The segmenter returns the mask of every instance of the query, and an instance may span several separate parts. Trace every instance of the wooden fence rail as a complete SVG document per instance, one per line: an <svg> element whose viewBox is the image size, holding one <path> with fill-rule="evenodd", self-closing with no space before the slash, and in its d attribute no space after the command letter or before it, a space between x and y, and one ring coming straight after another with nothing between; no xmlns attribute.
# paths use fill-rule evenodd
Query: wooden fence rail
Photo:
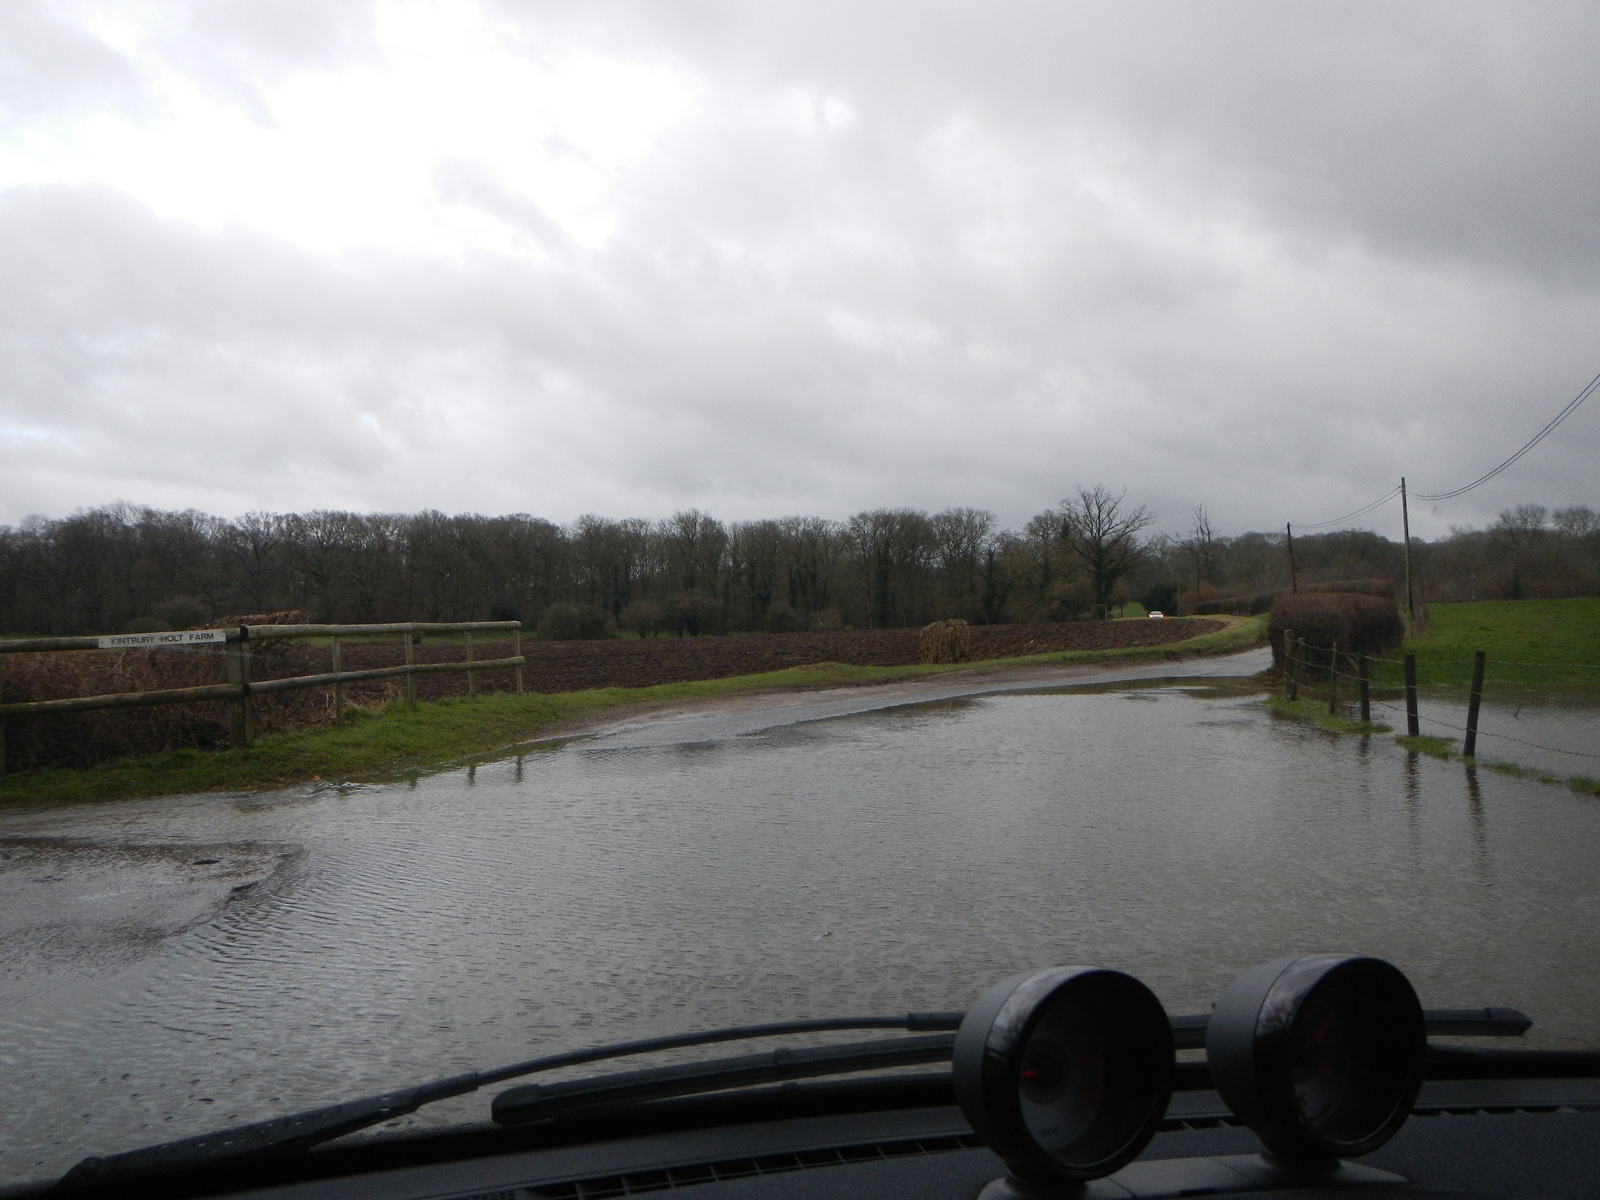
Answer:
<svg viewBox="0 0 1600 1200"><path fill-rule="evenodd" d="M515 691L522 694L525 658L521 653L521 622L513 621L446 623L428 622L344 625L238 626L230 629L181 631L169 634L37 638L0 641L0 653L30 653L81 650L114 650L224 645L228 683L38 701L0 703L0 774L5 773L5 726L7 718L219 700L232 701L232 741L238 745L249 745L254 735L250 698L254 695L316 687L334 688L335 723L343 722L344 684L405 676L408 702L416 701L415 678L419 674L466 673L469 693L475 692L476 671L515 668ZM251 652L255 645L309 636L331 638L333 671L310 675L251 681ZM341 670L341 638L396 636L403 638L405 665L348 671ZM424 633L464 634L465 662L416 663L413 639ZM514 652L509 658L474 660L472 637L473 633L511 633Z"/></svg>

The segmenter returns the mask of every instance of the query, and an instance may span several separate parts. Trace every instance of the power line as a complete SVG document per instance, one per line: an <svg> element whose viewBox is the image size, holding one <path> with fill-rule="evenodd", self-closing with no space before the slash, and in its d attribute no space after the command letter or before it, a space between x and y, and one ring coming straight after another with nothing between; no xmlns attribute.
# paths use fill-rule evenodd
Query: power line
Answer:
<svg viewBox="0 0 1600 1200"><path fill-rule="evenodd" d="M1531 439L1513 454L1491 470L1470 483L1456 489L1435 495L1413 494L1418 499L1429 501L1439 501L1455 498L1483 484L1511 465L1540 442L1578 408L1600 384L1600 375L1597 375L1584 389Z"/></svg>
<svg viewBox="0 0 1600 1200"><path fill-rule="evenodd" d="M1551 433L1575 411L1600 385L1600 375L1598 375L1532 438L1514 453L1488 472L1466 485L1444 493L1429 495L1413 492L1412 496L1417 499L1434 502L1455 498L1489 481L1514 463ZM1397 486L1380 498L1354 511L1324 522L1300 524L1302 529L1315 529L1333 526L1366 514L1387 503L1401 493L1402 488Z"/></svg>
<svg viewBox="0 0 1600 1200"><path fill-rule="evenodd" d="M1400 494L1401 487L1397 486L1382 497L1354 511L1327 521L1316 523L1302 523L1302 529L1316 529L1338 524L1365 514L1387 503Z"/></svg>

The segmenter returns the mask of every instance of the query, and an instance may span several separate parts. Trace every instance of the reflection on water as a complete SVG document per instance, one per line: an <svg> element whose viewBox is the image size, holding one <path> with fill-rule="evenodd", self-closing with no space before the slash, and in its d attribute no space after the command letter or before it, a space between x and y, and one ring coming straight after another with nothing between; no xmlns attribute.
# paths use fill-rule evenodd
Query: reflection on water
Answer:
<svg viewBox="0 0 1600 1200"><path fill-rule="evenodd" d="M993 695L805 721L800 701L775 725L756 719L639 722L609 735L395 785L127 803L0 817L0 840L33 837L26 864L6 851L4 936L52 946L0 969L0 1178L52 1174L88 1151L109 1151L558 1048L706 1025L794 1016L963 1007L994 979L1035 964L1091 961L1134 971L1175 1011L1201 1011L1237 971L1272 956L1314 949L1355 949L1392 958L1433 1005L1513 1004L1532 1013L1542 1045L1600 1044L1600 873L1593 868L1600 804L1560 789L1486 773L1270 717L1253 699L1164 691ZM135 856L91 881L81 871L82 845L168 847L158 875ZM488 1098L477 1096L421 1119L482 1119Z"/></svg>

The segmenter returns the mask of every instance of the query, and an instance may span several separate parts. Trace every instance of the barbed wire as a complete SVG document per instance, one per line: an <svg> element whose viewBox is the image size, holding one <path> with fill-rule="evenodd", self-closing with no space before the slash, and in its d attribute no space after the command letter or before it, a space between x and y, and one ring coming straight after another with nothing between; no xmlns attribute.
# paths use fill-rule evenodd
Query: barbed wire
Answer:
<svg viewBox="0 0 1600 1200"><path fill-rule="evenodd" d="M1565 663L1546 663L1527 660L1495 659L1485 659L1487 664L1498 666L1528 666L1559 670L1591 670L1600 671L1600 664L1571 662ZM1475 662L1475 658L1417 658L1417 666L1471 664ZM1404 660L1370 655L1366 658L1369 663L1404 666ZM1340 650L1342 656L1357 657L1352 652ZM1311 660L1295 659L1310 664Z"/></svg>
<svg viewBox="0 0 1600 1200"><path fill-rule="evenodd" d="M1600 759L1600 753L1586 752L1532 742L1506 734L1487 731L1480 727L1477 732L1478 739L1495 738L1531 748L1585 758ZM1445 728L1464 733L1468 732L1467 727L1458 725L1419 713L1417 719ZM1376 706L1398 714L1404 713L1409 716L1404 710L1388 703L1376 702Z"/></svg>
<svg viewBox="0 0 1600 1200"><path fill-rule="evenodd" d="M1507 734L1486 730L1479 726L1476 735L1479 739L1494 738L1531 748L1583 758L1600 760L1600 753L1587 752L1533 742ZM1303 664L1320 672L1327 671L1335 681L1340 677L1358 682L1372 682L1366 677L1339 669L1336 663L1324 663L1317 664L1296 655L1285 654L1286 661L1295 664ZM1419 713L1414 714L1420 721L1462 733L1472 732L1465 726L1459 725ZM1410 718L1413 714L1408 710L1381 700L1372 700L1368 698L1369 709L1373 707Z"/></svg>

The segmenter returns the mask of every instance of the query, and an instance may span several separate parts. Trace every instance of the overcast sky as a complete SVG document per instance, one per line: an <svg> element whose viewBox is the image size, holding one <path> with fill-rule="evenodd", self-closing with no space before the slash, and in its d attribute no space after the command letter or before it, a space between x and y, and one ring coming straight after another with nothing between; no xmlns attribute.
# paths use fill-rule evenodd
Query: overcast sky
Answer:
<svg viewBox="0 0 1600 1200"><path fill-rule="evenodd" d="M661 516L694 505L727 519L896 507L983 506L1014 527L1083 483L1123 488L1175 532L1199 503L1225 533L1323 521L1377 498L1405 474L1420 493L1460 487L1514 451L1600 371L1600 8L1584 4L881 2L466 3L213 0L151 2L0 2L0 524L115 501L219 513L329 508ZM1497 480L1455 501L1412 508L1423 534L1489 521L1509 503L1600 504L1600 398ZM1396 505L1356 523L1398 534Z"/></svg>

